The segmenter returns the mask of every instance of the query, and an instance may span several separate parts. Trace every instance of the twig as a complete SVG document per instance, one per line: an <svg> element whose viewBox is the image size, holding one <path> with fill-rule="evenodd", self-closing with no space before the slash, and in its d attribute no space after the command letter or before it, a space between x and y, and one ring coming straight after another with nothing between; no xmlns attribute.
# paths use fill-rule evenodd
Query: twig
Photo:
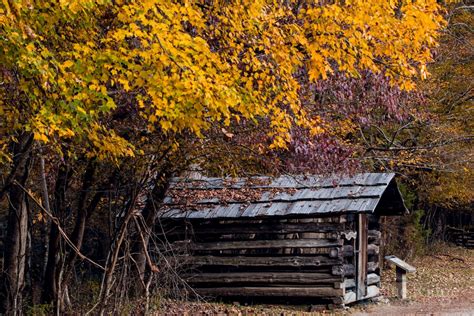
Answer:
<svg viewBox="0 0 474 316"><path fill-rule="evenodd" d="M444 259L440 257L442 256L450 258L451 261L457 260L465 264L466 264L465 260L462 258L447 254L440 254L438 255L430 255L430 256L440 260L442 260Z"/></svg>
<svg viewBox="0 0 474 316"><path fill-rule="evenodd" d="M133 217L134 220L137 227L138 232L142 242L145 256L148 264L149 265L152 272L154 273L159 272L159 270L157 266L153 263L148 252L147 247L147 243L143 235L142 231L142 227L141 227L139 222L137 219L138 216L142 216L137 214L137 215Z"/></svg>
<svg viewBox="0 0 474 316"><path fill-rule="evenodd" d="M105 268L91 259L82 254L80 251L69 238L62 228L61 227L58 218L46 210L40 202L24 187L15 180L12 183L22 189L28 196L29 198L33 200L38 207L40 207L43 212L50 217L52 222L56 224L58 228L58 230L63 237L66 242L76 253L80 258L87 261L93 265L101 269L101 270L105 270Z"/></svg>

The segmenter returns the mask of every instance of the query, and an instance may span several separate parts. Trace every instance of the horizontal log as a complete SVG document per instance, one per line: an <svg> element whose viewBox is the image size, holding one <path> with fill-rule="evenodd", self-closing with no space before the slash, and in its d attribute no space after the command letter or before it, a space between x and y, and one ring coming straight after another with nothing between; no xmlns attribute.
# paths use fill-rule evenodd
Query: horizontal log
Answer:
<svg viewBox="0 0 474 316"><path fill-rule="evenodd" d="M349 257L354 256L354 250L353 246L349 245L345 245L343 246L335 249L331 249L330 253L330 257L336 258L337 257ZM379 246L373 244L369 244L367 247L367 254L370 255L378 255L379 253Z"/></svg>
<svg viewBox="0 0 474 316"><path fill-rule="evenodd" d="M236 223L234 224L224 224L202 225L203 226L194 225L189 233L193 233L198 236L203 235L241 234L285 234L311 232L318 233L335 233L339 232L343 229L343 225L336 223L278 223L274 224L264 223ZM169 233L172 234L179 233L179 231L177 230ZM184 233L184 228L180 231Z"/></svg>
<svg viewBox="0 0 474 316"><path fill-rule="evenodd" d="M379 254L379 246L373 244L369 244L367 247L367 251L368 255L375 255Z"/></svg>
<svg viewBox="0 0 474 316"><path fill-rule="evenodd" d="M298 239L336 239L340 238L340 234L336 232L326 233L315 232L293 233L287 233L283 234L277 233L270 233L243 233L235 234L207 235L203 234L191 236L182 234L181 236L176 235L166 237L169 239L180 240L184 239L191 238L197 242L231 241L244 241L263 240L261 239L270 240L276 240L287 239L291 240Z"/></svg>
<svg viewBox="0 0 474 316"><path fill-rule="evenodd" d="M236 256L223 257L215 256L194 256L184 259L191 264L197 266L209 265L240 266L263 267L269 266L276 267L309 267L330 266L337 264L342 263L342 259L330 258L327 256L308 256L303 257L299 256L279 257L258 257Z"/></svg>
<svg viewBox="0 0 474 316"><path fill-rule="evenodd" d="M474 233L466 234L467 233L463 234L451 234L452 238L464 238L473 239L474 237Z"/></svg>
<svg viewBox="0 0 474 316"><path fill-rule="evenodd" d="M373 238L368 240L369 244L378 245L382 244L381 243L381 240L377 238Z"/></svg>
<svg viewBox="0 0 474 316"><path fill-rule="evenodd" d="M206 243L190 243L190 249L199 251L208 250L223 250L246 249L285 248L319 248L336 247L342 244L342 240L316 239L293 239L291 240L283 239L281 240L263 240L241 241L210 242ZM173 243L178 245L182 242L177 242Z"/></svg>
<svg viewBox="0 0 474 316"><path fill-rule="evenodd" d="M332 267L332 273L333 275L346 276L353 276L355 273L355 269L354 265L350 264L345 264L343 265L336 265Z"/></svg>
<svg viewBox="0 0 474 316"><path fill-rule="evenodd" d="M302 224L306 223L325 224L323 223L332 224L336 224L345 223L344 215L335 215L325 216L321 214L316 217L310 214L306 217L301 214L295 217L293 216L284 217L250 217L228 218L219 218L197 219L192 218L180 219L175 219L165 220L175 226L178 225L189 225L191 224L195 227L204 227L226 225L236 225L259 224L275 225L282 224Z"/></svg>
<svg viewBox="0 0 474 316"><path fill-rule="evenodd" d="M369 253L368 257L368 261L378 262L380 258L378 257L381 257L377 254L371 255Z"/></svg>
<svg viewBox="0 0 474 316"><path fill-rule="evenodd" d="M455 244L458 246L470 246L474 245L474 242L456 242Z"/></svg>
<svg viewBox="0 0 474 316"><path fill-rule="evenodd" d="M337 258L350 257L354 255L354 250L353 246L349 245L344 245L344 246L336 248L330 250L329 254L331 258Z"/></svg>
<svg viewBox="0 0 474 316"><path fill-rule="evenodd" d="M379 245L381 241L381 232L377 230L369 230L368 233L368 241L369 243Z"/></svg>
<svg viewBox="0 0 474 316"><path fill-rule="evenodd" d="M446 228L448 231L452 231L457 232L455 231L464 232L472 232L474 233L472 230L472 229L467 228L467 227L463 229L464 228L460 228L451 226L447 226Z"/></svg>
<svg viewBox="0 0 474 316"><path fill-rule="evenodd" d="M368 237L371 238L381 238L381 231L377 230L368 230Z"/></svg>
<svg viewBox="0 0 474 316"><path fill-rule="evenodd" d="M474 241L474 237L470 237L466 236L463 237L459 236L454 240L465 241Z"/></svg>
<svg viewBox="0 0 474 316"><path fill-rule="evenodd" d="M199 294L205 296L215 296L219 297L224 296L249 296L272 297L320 297L327 298L341 296L343 295L343 289L335 289L332 287L310 287L306 288L298 287L241 287L201 288L195 288L194 290Z"/></svg>
<svg viewBox="0 0 474 316"><path fill-rule="evenodd" d="M367 271L370 272L374 272L379 268L379 264L376 262L368 262L367 267Z"/></svg>
<svg viewBox="0 0 474 316"><path fill-rule="evenodd" d="M299 273L277 272L243 272L239 273L201 273L183 276L184 279L191 284L208 283L218 284L219 283L229 284L236 283L246 283L253 284L257 283L272 284L278 283L293 284L330 284L336 282L341 281L341 277L336 277L328 273Z"/></svg>
<svg viewBox="0 0 474 316"><path fill-rule="evenodd" d="M378 284L380 281L380 277L378 274L374 273L371 273L367 275L367 285L371 285ZM355 287L356 286L356 282L355 279L346 279L343 285L346 289Z"/></svg>
<svg viewBox="0 0 474 316"><path fill-rule="evenodd" d="M379 275L375 273L369 273L367 277L367 285L371 285L378 284L380 281L381 280Z"/></svg>
<svg viewBox="0 0 474 316"><path fill-rule="evenodd" d="M474 239L468 239L464 238L466 239L455 239L454 241L458 243L470 243L474 242Z"/></svg>

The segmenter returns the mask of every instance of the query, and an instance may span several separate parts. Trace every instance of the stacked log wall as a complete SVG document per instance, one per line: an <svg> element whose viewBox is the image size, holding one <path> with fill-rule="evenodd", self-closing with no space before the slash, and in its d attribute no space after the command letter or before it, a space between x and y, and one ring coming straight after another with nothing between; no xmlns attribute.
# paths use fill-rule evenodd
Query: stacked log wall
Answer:
<svg viewBox="0 0 474 316"><path fill-rule="evenodd" d="M367 237L368 241L367 250L367 271L366 284L367 288L365 298L373 297L378 295L380 290L380 243L381 239L380 222L379 216L371 214L368 214L368 230ZM344 284L345 294L344 303L351 303L357 300L356 288L357 284L356 278L349 277L345 279ZM347 215L347 225L346 229L349 231L357 231L355 215ZM349 264L356 265L356 254L344 257L344 264ZM352 245L356 249L357 238L355 235L353 239L345 240L345 245Z"/></svg>
<svg viewBox="0 0 474 316"><path fill-rule="evenodd" d="M474 229L461 229L452 227L448 227L447 229L448 239L449 240L459 246L468 248L473 250L474 246Z"/></svg>
<svg viewBox="0 0 474 316"><path fill-rule="evenodd" d="M173 231L167 232L166 239L173 247L175 255L179 253L186 267L182 275L198 294L206 296L232 296L255 297L281 296L288 297L307 297L328 299L336 303L342 303L345 291L345 280L355 277L353 238L355 234L354 224L347 221L346 215L330 217L287 219L268 218L270 219L192 220L172 223Z"/></svg>

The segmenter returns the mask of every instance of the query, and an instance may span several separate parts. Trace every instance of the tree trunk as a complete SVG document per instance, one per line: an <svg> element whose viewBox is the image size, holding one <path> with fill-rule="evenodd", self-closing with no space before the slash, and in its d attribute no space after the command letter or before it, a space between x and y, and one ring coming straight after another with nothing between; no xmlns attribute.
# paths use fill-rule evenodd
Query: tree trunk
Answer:
<svg viewBox="0 0 474 316"><path fill-rule="evenodd" d="M41 242L43 242L43 248L40 254L42 259L41 262L41 268L42 270L41 277L43 277L45 273L45 269L47 264L48 242L49 242L48 238L47 229L50 224L50 220L47 216L45 219L45 224L41 228ZM40 161L40 165L41 181L43 205L46 210L51 213L51 210L49 200L49 194L46 177L44 156L41 154Z"/></svg>
<svg viewBox="0 0 474 316"><path fill-rule="evenodd" d="M42 299L43 303L57 303L60 270L58 266L60 246L60 240L61 238L58 226L52 221L49 238L49 248L47 265L46 266L43 287ZM69 181L69 167L64 164L59 167L55 188L53 207L52 209L53 213L60 221L64 220L65 210L65 193L67 189Z"/></svg>
<svg viewBox="0 0 474 316"><path fill-rule="evenodd" d="M0 308L0 314L4 313L17 314L21 313L22 301L22 294L25 283L26 256L28 236L28 207L25 193L19 186L15 185L15 181L24 186L28 178L29 172L30 158L26 158L29 154L31 146L31 138L28 136L24 136L25 142L19 142L19 144L12 144L12 151L14 155L13 168L15 175L12 179L6 190L9 204L8 214L7 231L4 242L5 247L4 254L4 261L3 270L1 275ZM19 171L23 174L18 175Z"/></svg>
<svg viewBox="0 0 474 316"><path fill-rule="evenodd" d="M8 228L5 243L4 276L5 292L1 294L8 296L4 299L4 311L16 312L20 311L22 303L22 290L24 286L26 250L27 246L28 214L25 196L23 192L19 189L14 187L9 194L10 203L8 219Z"/></svg>
<svg viewBox="0 0 474 316"><path fill-rule="evenodd" d="M88 206L86 208L86 204L88 193L92 187L93 183L96 166L93 162L89 162L83 177L81 193L79 193L78 200L77 214L76 216L74 229L70 239L77 249L81 250L86 225L88 220L104 195L104 191L97 192L92 198ZM63 285L66 286L74 269L74 265L78 255L75 251L69 248L70 251L65 261L64 272Z"/></svg>
<svg viewBox="0 0 474 316"><path fill-rule="evenodd" d="M51 222L50 217L43 213L40 222L36 227L39 226L39 234L31 233L31 247L29 250L29 271L28 271L30 279L30 296L31 304L35 305L41 303L41 295L43 287L43 283L48 255L49 231ZM47 212L51 214L51 210L49 200L49 194L44 154L40 151L39 164L39 181L41 189L42 205Z"/></svg>

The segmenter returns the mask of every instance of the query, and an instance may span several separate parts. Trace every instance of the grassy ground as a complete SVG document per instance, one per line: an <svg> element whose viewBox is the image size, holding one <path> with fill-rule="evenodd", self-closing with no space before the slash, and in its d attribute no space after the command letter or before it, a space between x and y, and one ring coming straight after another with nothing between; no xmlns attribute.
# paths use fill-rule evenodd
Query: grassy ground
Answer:
<svg viewBox="0 0 474 316"><path fill-rule="evenodd" d="M162 302L161 311L156 315L308 315L362 315L366 314L387 315L441 315L455 313L459 315L474 315L474 250L470 250L445 244L439 244L432 247L428 253L430 254L413 260L409 263L417 268L417 272L408 276L408 287L409 299L405 301L398 300L395 296L395 272L393 268L384 270L382 274L382 286L381 293L384 297L376 302L368 302L361 304L356 304L345 309L317 311L310 311L311 305L264 305L242 306L235 304L203 303L181 302L168 301Z"/></svg>

